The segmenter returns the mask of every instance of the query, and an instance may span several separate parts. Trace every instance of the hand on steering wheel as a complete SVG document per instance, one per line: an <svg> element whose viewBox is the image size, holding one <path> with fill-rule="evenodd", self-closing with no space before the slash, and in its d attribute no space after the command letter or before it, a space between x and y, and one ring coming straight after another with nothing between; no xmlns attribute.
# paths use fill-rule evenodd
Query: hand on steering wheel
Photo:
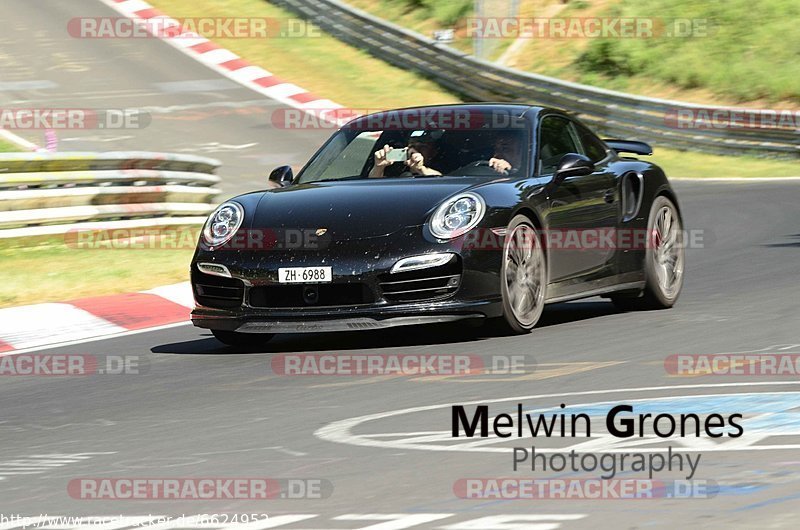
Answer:
<svg viewBox="0 0 800 530"><path fill-rule="evenodd" d="M508 175L512 168L512 166L507 160L499 158L491 158L488 162L489 167L490 167L498 173L504 175Z"/></svg>
<svg viewBox="0 0 800 530"><path fill-rule="evenodd" d="M489 160L483 160L474 162L469 166L476 167L488 167L500 174L504 175L508 175L511 170L513 169L510 163L503 159L493 158Z"/></svg>

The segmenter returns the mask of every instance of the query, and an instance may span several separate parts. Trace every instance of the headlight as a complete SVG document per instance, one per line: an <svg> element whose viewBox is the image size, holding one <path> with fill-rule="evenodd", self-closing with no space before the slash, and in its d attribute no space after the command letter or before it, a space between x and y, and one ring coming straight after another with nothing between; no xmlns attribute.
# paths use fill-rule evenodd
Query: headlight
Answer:
<svg viewBox="0 0 800 530"><path fill-rule="evenodd" d="M242 224L244 213L242 206L235 202L226 202L218 207L209 217L203 229L203 238L205 243L210 246L213 251L213 247L218 247L230 240Z"/></svg>
<svg viewBox="0 0 800 530"><path fill-rule="evenodd" d="M486 209L484 200L478 194L467 192L455 196L449 199L438 208L431 217L429 225L432 234L439 239L450 239L460 236L473 228L481 221Z"/></svg>

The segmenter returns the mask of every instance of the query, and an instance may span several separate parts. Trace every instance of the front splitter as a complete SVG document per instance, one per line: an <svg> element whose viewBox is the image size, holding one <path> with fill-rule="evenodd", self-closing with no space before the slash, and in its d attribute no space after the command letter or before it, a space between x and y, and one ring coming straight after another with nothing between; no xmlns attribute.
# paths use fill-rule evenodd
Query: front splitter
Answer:
<svg viewBox="0 0 800 530"><path fill-rule="evenodd" d="M460 315L437 315L396 317L383 319L376 319L363 317L357 318L297 321L262 321L254 320L245 322L233 330L240 333L307 333L353 331L358 331L389 328L403 326L444 323L467 319L481 319L485 317L480 314L462 314ZM208 319L197 319L192 322L197 326L215 328Z"/></svg>
<svg viewBox="0 0 800 530"><path fill-rule="evenodd" d="M383 329L402 326L443 323L473 318L483 318L482 315L432 315L430 316L419 316L397 317L385 319L359 318L297 322L260 322L254 321L245 323L235 331L243 333L303 333L326 332L353 331L377 329Z"/></svg>

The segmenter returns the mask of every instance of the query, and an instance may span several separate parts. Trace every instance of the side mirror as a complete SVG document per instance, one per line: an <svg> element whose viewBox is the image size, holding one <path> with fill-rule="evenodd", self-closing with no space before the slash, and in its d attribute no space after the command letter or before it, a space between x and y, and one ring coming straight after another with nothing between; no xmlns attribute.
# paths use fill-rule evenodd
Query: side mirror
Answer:
<svg viewBox="0 0 800 530"><path fill-rule="evenodd" d="M555 175L555 182L559 183L569 177L589 175L594 172L595 166L589 158L583 155L575 153L568 153L563 156L559 162Z"/></svg>
<svg viewBox="0 0 800 530"><path fill-rule="evenodd" d="M269 181L275 182L282 187L287 186L293 181L294 177L292 168L289 166L280 166L271 172L269 176Z"/></svg>

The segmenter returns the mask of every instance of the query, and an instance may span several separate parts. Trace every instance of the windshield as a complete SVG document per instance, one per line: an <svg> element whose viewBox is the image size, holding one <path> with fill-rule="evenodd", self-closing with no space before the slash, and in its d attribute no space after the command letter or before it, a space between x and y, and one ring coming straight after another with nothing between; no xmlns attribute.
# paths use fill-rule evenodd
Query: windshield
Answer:
<svg viewBox="0 0 800 530"><path fill-rule="evenodd" d="M489 177L527 175L529 147L527 128L517 126L513 128L484 128L473 130L415 129L371 130L345 128L337 132L320 152L315 156L298 177L299 183L348 179L433 177L442 176L484 176Z"/></svg>

